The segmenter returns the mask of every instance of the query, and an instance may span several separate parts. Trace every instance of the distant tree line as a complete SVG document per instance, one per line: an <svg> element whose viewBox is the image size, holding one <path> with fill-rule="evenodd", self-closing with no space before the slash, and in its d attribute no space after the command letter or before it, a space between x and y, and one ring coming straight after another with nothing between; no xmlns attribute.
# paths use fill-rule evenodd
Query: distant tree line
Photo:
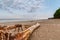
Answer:
<svg viewBox="0 0 60 40"><path fill-rule="evenodd" d="M53 18L47 18L50 19L60 19L60 8L56 10L53 16Z"/></svg>
<svg viewBox="0 0 60 40"><path fill-rule="evenodd" d="M54 18L56 19L60 19L60 7L59 10L58 8L54 14Z"/></svg>

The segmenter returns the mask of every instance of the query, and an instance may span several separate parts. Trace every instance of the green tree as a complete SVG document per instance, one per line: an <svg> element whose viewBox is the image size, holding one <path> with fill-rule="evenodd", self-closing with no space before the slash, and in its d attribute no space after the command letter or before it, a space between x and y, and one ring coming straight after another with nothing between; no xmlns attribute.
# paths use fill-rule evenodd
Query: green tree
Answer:
<svg viewBox="0 0 60 40"><path fill-rule="evenodd" d="M58 8L54 14L54 18L60 19L60 7L59 10Z"/></svg>

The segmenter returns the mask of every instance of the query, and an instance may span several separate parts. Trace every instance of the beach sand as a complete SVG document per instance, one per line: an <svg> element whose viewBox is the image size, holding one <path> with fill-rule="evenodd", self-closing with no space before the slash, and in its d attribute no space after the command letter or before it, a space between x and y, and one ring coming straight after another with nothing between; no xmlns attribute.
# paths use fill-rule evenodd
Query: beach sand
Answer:
<svg viewBox="0 0 60 40"><path fill-rule="evenodd" d="M12 22L0 23L2 25L13 25L18 24L27 25L31 26L38 22L39 24L40 22L40 27L35 30L31 35L29 38L29 40L60 40L60 19L49 19L47 20L43 20L31 21L18 22Z"/></svg>

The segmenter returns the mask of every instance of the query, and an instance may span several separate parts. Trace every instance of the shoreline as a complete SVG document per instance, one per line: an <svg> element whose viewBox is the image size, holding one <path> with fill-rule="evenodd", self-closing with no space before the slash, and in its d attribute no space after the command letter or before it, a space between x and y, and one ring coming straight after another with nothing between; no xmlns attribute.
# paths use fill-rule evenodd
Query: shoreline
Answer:
<svg viewBox="0 0 60 40"><path fill-rule="evenodd" d="M18 24L29 25L31 24L32 25L37 22L35 22L36 20L33 21L33 20L30 21L19 21L7 22L0 22L0 25L13 25Z"/></svg>
<svg viewBox="0 0 60 40"><path fill-rule="evenodd" d="M49 20L47 19L42 19L40 20L31 20L19 21L13 21L7 22L9 21L5 22L0 22L0 25L11 25L20 24L24 24L22 25L27 24L31 24L32 25L36 23L37 22L45 20Z"/></svg>
<svg viewBox="0 0 60 40"><path fill-rule="evenodd" d="M34 20L22 21L15 21L11 22L13 21L9 22L0 22L0 25L12 25L19 24L28 25L32 25L38 22L41 23L45 24L48 23L52 24L57 23L55 24L60 24L59 20L60 22L60 19L42 19L40 20ZM58 20L58 21L57 22L57 20Z"/></svg>

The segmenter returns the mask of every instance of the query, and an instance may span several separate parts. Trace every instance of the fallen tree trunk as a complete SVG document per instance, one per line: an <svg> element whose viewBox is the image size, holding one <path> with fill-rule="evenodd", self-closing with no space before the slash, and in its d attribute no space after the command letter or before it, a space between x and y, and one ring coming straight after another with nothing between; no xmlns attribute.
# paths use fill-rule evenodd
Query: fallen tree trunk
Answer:
<svg viewBox="0 0 60 40"><path fill-rule="evenodd" d="M16 35L14 40L27 40L32 32L38 27L41 25L38 23L30 27L24 31L21 32Z"/></svg>

